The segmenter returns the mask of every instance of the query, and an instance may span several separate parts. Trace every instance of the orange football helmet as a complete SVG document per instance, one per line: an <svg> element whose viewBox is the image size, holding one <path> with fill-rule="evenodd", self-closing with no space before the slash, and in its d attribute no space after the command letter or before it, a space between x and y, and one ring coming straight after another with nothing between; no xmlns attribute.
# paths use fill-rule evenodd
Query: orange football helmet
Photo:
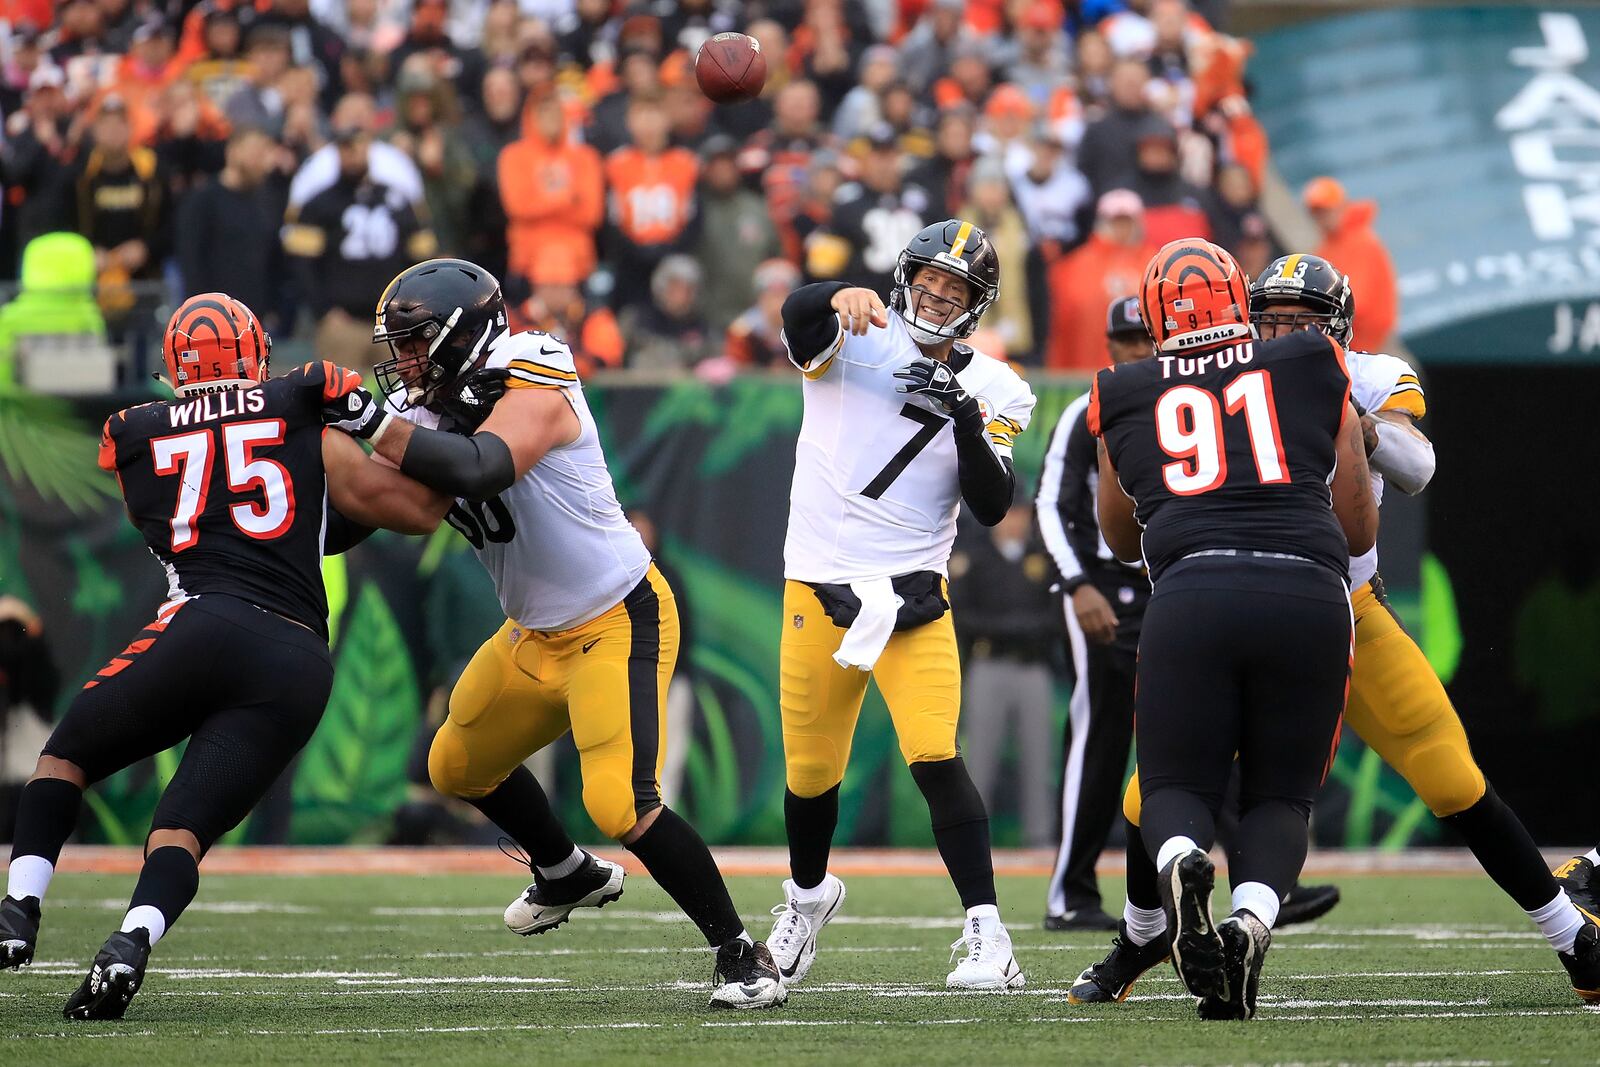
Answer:
<svg viewBox="0 0 1600 1067"><path fill-rule="evenodd" d="M182 303L170 318L161 350L168 382L178 397L264 381L268 378L271 339L253 312L245 304L225 294L216 292L195 295Z"/></svg>
<svg viewBox="0 0 1600 1067"><path fill-rule="evenodd" d="M1254 335L1249 322L1248 278L1233 256L1220 246L1200 238L1183 238L1164 245L1148 263L1144 276L1140 294L1141 314L1160 352L1193 350Z"/></svg>

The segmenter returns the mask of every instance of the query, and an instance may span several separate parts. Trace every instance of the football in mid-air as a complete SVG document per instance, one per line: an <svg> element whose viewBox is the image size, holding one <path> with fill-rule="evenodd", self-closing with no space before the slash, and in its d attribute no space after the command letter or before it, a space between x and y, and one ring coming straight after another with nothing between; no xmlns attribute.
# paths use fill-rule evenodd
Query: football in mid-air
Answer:
<svg viewBox="0 0 1600 1067"><path fill-rule="evenodd" d="M712 36L702 44L695 58L695 76L701 91L710 99L718 103L729 103L752 99L762 91L767 75L767 64L759 43L755 38L739 32L724 32Z"/></svg>

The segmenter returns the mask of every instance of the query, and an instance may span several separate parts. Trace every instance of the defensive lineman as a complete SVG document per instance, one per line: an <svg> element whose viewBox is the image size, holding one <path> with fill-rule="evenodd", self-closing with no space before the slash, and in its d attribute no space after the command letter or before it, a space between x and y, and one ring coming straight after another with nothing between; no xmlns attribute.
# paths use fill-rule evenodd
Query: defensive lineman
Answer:
<svg viewBox="0 0 1600 1067"><path fill-rule="evenodd" d="M893 719L903 756L928 803L937 845L968 915L955 949L967 951L946 981L954 989L1018 989L1025 983L997 908L987 813L956 749L961 669L946 595L946 568L962 501L987 526L1003 518L1013 497L1012 442L1026 427L1036 400L1010 367L963 344L998 294L998 262L990 238L969 223L951 219L922 229L899 256L889 311L875 291L826 282L800 287L784 303L784 337L791 359L804 375L804 416L798 445L786 549L780 697L787 775L785 808L792 871L769 943L786 982L801 981L814 962L818 933L844 903L845 885L826 871L843 777L868 678L875 678Z"/></svg>

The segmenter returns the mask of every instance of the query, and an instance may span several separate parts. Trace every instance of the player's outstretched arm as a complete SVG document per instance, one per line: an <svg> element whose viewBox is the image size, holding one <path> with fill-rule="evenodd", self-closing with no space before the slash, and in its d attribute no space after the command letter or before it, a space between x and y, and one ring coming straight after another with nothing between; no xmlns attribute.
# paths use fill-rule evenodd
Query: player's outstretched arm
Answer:
<svg viewBox="0 0 1600 1067"><path fill-rule="evenodd" d="M1347 404L1345 415L1336 443L1336 465L1331 490L1333 508L1348 541L1350 554L1357 557L1370 550L1376 542L1378 527L1378 507L1372 495L1369 469L1360 417L1353 406Z"/></svg>
<svg viewBox="0 0 1600 1067"><path fill-rule="evenodd" d="M347 520L365 527L383 528L414 535L431 533L439 524L451 504L451 498L408 478L394 468L372 460L356 441L343 432L324 432L322 449L330 502L333 508Z"/></svg>
<svg viewBox="0 0 1600 1067"><path fill-rule="evenodd" d="M1119 560L1126 563L1136 563L1142 560L1142 531L1135 516L1135 503L1121 487L1116 470L1102 440L1098 445L1099 473L1096 502L1096 509L1103 539Z"/></svg>
<svg viewBox="0 0 1600 1067"><path fill-rule="evenodd" d="M838 340L841 328L852 330L852 325L842 323L841 315L833 304L836 297L855 291L839 282L817 282L799 287L787 297L782 308L783 329L782 336L792 362L802 370L810 369L812 364L832 348ZM859 332L864 333L866 323L862 322Z"/></svg>
<svg viewBox="0 0 1600 1067"><path fill-rule="evenodd" d="M1385 477L1388 482L1408 495L1416 495L1426 487L1435 472L1435 454L1431 442L1416 426L1412 414L1401 410L1385 410L1361 416L1364 448L1371 469Z"/></svg>

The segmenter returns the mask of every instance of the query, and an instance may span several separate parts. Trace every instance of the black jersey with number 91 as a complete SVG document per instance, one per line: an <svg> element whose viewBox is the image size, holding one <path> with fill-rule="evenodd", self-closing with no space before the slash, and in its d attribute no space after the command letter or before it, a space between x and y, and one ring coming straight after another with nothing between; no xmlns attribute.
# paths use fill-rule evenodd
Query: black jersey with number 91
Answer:
<svg viewBox="0 0 1600 1067"><path fill-rule="evenodd" d="M323 402L344 395L360 381L356 375L326 362L309 364L255 386L141 405L120 411L107 419L100 443L99 465L117 474L130 518L167 572L171 600L213 593L232 595L304 625L327 638L327 603L320 570L325 522L325 476L321 448Z"/></svg>
<svg viewBox="0 0 1600 1067"><path fill-rule="evenodd" d="M1335 465L1337 443L1351 384L1339 343L1316 331L1302 331L1269 341L1246 341L1182 355L1167 353L1098 372L1088 412L1089 428L1103 439L1122 486L1135 503L1137 519L1144 528L1143 550L1154 580L1170 564L1190 554L1214 549L1283 553L1322 563L1347 577L1348 545L1331 507L1329 485Z"/></svg>

